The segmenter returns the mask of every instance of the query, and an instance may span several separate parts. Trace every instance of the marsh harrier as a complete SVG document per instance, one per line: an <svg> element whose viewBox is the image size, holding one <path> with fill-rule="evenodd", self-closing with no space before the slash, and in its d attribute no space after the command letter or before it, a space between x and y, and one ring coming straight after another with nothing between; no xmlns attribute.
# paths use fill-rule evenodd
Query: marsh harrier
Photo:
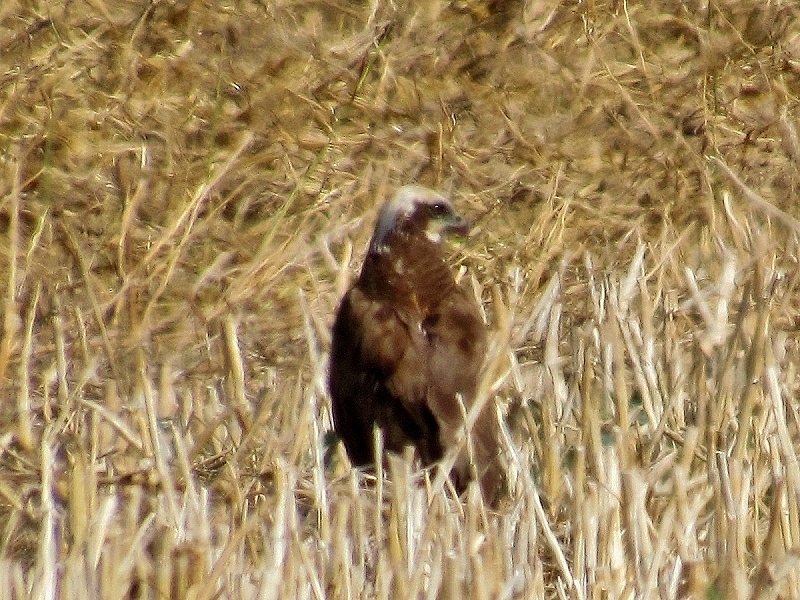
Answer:
<svg viewBox="0 0 800 600"><path fill-rule="evenodd" d="M354 466L374 465L374 426L381 430L386 450L400 454L406 446L413 445L425 466L437 462L456 441L458 431L474 400L487 347L487 329L473 295L457 284L445 260L441 245L442 237L449 233L467 233L468 225L444 196L415 184L403 187L381 207L359 278L342 299L333 325L329 380L335 428ZM461 492L469 480L477 476L486 499L494 503L503 484L496 421L490 405L478 417L471 432L473 462L462 448L450 477Z"/></svg>

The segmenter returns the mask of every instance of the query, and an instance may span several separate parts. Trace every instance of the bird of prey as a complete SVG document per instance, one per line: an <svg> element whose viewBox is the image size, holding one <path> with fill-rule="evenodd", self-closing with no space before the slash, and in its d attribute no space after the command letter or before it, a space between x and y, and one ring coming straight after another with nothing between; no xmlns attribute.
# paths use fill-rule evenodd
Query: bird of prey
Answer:
<svg viewBox="0 0 800 600"><path fill-rule="evenodd" d="M435 464L454 443L459 429L464 423L464 410L468 411L473 403L487 347L487 330L475 299L457 284L440 248L443 234L468 232L468 225L444 196L416 184L403 187L381 207L359 278L342 299L333 325L329 380L335 428L354 466L367 466L382 458L374 456L374 426L381 430L385 450L401 454L406 446L414 445L424 465ZM504 480L498 459L499 451L496 421L490 407L480 413L471 431L472 463L466 450L462 450L450 475L460 493L476 475L486 499L494 503L500 495Z"/></svg>

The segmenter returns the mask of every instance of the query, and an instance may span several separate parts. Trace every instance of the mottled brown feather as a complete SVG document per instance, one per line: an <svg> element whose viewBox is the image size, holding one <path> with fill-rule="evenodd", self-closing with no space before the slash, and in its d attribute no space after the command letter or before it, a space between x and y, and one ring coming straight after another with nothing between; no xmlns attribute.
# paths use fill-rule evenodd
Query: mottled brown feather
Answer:
<svg viewBox="0 0 800 600"><path fill-rule="evenodd" d="M357 282L342 298L333 327L329 384L333 405L334 426L355 466L374 464L373 426L381 428L386 449L400 454L407 445L414 445L425 465L441 459L463 422L462 399L468 411L474 399L487 346L487 330L475 300L455 282L437 239L429 234L436 218L448 218L463 230L463 221L455 214L433 214L429 206L431 199L445 201L440 196L420 188L412 188L421 196L406 214L399 214L390 228L380 220ZM484 410L472 431L475 462L485 495L495 500L502 485L497 458L499 452L495 422L490 410ZM461 453L451 475L461 490L472 475L466 453Z"/></svg>

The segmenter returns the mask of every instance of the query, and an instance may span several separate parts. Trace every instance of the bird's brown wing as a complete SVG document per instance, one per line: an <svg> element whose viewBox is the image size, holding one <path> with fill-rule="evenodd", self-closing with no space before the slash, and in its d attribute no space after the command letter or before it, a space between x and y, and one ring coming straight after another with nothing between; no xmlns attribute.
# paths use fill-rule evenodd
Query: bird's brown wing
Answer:
<svg viewBox="0 0 800 600"><path fill-rule="evenodd" d="M463 423L464 416L458 398L463 400L467 413L475 401L480 376L487 349L487 330L476 303L466 291L459 287L454 289L424 324L430 343L430 358L429 365L432 388L429 397L430 408L440 421L442 444L447 447L453 444L458 430ZM504 493L505 484L502 466L499 461L499 445L496 419L490 402L479 414L471 430L473 466L469 461L469 453L462 451L455 464L454 473L457 487L461 487L475 475L479 481L486 499L493 503Z"/></svg>
<svg viewBox="0 0 800 600"><path fill-rule="evenodd" d="M376 424L383 429L385 447L399 453L407 444L415 444L426 462L437 460L441 455L437 424L426 404L428 393L427 345L418 317L410 310L392 302L370 298L356 286L343 298L333 330L330 383L334 412L334 424L355 464L367 464L374 460L372 448L372 427Z"/></svg>
<svg viewBox="0 0 800 600"><path fill-rule="evenodd" d="M481 317L477 303L461 288L456 286L423 323L423 328L427 335L429 346L429 370L435 393L430 400L440 403L432 407L437 416L449 422L462 422L461 410L457 402L452 400L458 393L462 396L468 408L474 398L487 346L487 329Z"/></svg>

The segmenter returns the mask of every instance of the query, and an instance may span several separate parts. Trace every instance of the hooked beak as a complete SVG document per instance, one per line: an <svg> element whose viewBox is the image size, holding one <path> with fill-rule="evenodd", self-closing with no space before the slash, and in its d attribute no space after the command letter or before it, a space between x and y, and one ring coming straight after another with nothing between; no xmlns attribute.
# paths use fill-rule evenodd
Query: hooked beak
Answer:
<svg viewBox="0 0 800 600"><path fill-rule="evenodd" d="M471 228L471 224L466 219L456 213L448 221L445 230L447 233L465 236L468 234Z"/></svg>

